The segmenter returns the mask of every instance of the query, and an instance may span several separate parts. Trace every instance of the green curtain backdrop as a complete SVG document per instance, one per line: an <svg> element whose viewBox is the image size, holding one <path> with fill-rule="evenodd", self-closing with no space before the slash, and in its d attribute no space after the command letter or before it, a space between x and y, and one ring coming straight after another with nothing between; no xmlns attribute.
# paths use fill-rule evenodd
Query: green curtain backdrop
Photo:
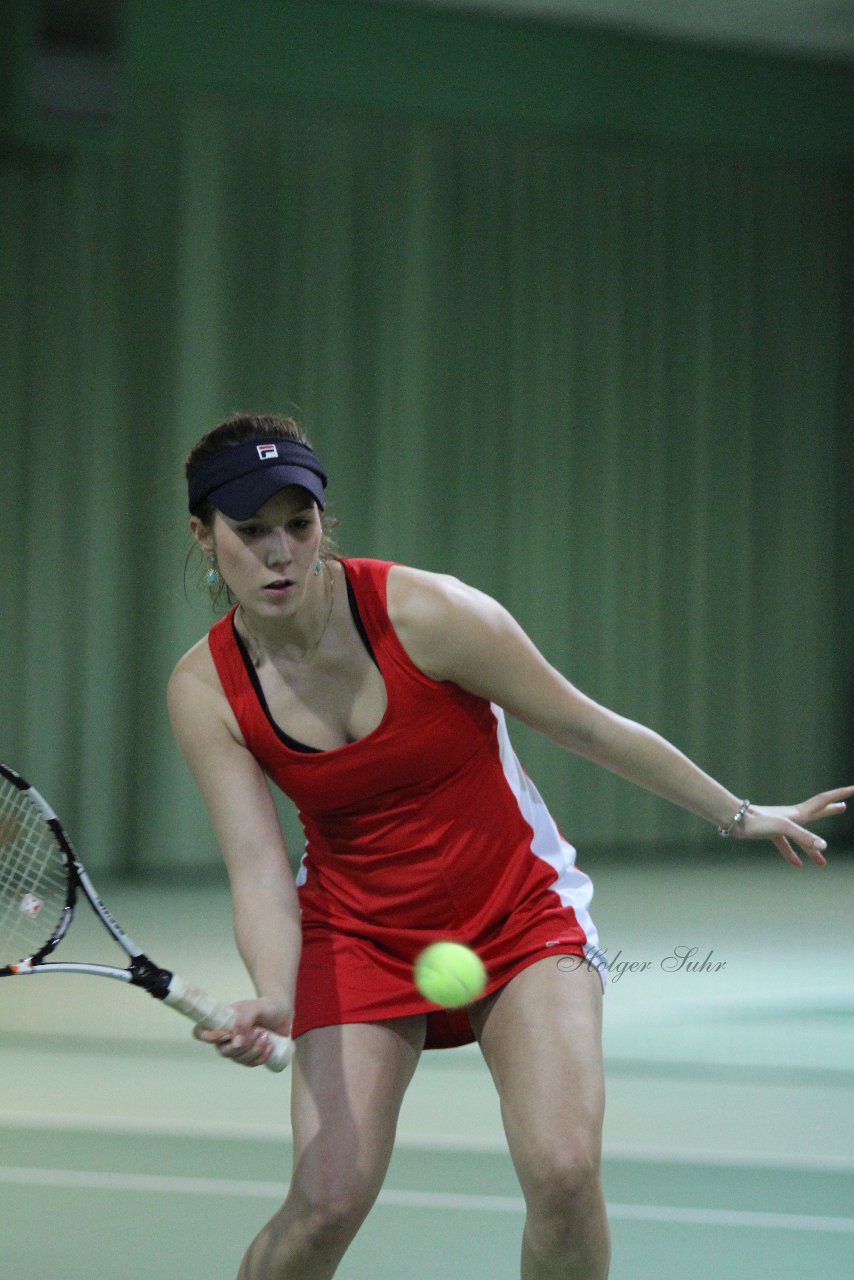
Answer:
<svg viewBox="0 0 854 1280"><path fill-rule="evenodd" d="M851 232L850 176L841 164L745 150L574 137L550 131L412 117L195 90L139 92L116 151L27 152L2 163L2 626L2 755L31 776L66 818L87 861L104 869L193 871L219 865L205 817L170 735L163 693L172 664L212 621L197 574L187 575L182 455L201 432L234 408L282 409L299 415L328 463L342 549L451 572L498 596L517 615L550 659L593 697L662 731L738 793L775 803L849 779L851 475L843 374L852 355L844 321ZM709 828L515 727L516 746L568 836L585 851L704 847Z"/></svg>

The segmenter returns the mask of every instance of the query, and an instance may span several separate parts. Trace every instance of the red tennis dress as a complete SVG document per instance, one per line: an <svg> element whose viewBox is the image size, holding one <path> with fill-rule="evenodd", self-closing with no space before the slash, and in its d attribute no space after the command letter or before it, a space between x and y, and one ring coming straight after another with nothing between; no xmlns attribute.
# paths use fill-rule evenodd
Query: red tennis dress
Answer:
<svg viewBox="0 0 854 1280"><path fill-rule="evenodd" d="M605 964L588 910L593 891L590 879L575 866L575 850L562 836L512 750L501 709L451 683L430 680L409 660L390 622L385 601L389 563L363 559L343 559L353 619L386 684L387 708L380 725L364 738L327 752L303 747L272 721L253 666L234 628L234 609L210 629L209 642L216 668L247 745L268 775L296 804L307 840L297 879L302 918L303 946L297 983L294 1036L318 1026L376 1020L419 1013L428 1013L427 1047L450 1047L474 1039L465 1011L436 1010L413 986L412 965L420 950L436 939L455 939L477 950L487 968L489 991L495 990L532 962L560 953L583 956L603 973Z"/></svg>

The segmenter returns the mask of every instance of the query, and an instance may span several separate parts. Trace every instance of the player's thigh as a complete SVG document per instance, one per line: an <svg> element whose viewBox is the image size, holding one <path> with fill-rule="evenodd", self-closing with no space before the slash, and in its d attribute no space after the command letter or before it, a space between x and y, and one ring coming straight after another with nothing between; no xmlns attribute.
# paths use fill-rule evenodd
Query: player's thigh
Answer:
<svg viewBox="0 0 854 1280"><path fill-rule="evenodd" d="M598 973L585 962L572 963L557 957L533 964L516 976L499 992L471 1009L471 1021L500 1096L502 1115L513 1159L523 1185L541 1176L599 1169L604 1105L604 1080L601 1039L602 1019L602 985Z"/></svg>
<svg viewBox="0 0 854 1280"><path fill-rule="evenodd" d="M372 1023L354 1023L314 1029L299 1037L293 1067L291 1108L294 1146L293 1192L313 1202L361 1199L370 1200L379 1190L390 1159L400 1107L423 1048L427 1020L419 1016Z"/></svg>

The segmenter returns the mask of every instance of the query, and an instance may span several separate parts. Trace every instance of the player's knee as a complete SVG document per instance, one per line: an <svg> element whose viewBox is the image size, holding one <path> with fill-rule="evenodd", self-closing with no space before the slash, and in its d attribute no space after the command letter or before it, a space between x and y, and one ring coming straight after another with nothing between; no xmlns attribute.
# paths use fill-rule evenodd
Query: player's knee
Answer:
<svg viewBox="0 0 854 1280"><path fill-rule="evenodd" d="M535 1170L526 1180L526 1198L529 1210L542 1217L569 1222L578 1214L584 1214L590 1197L598 1195L600 1183L600 1152L597 1143L574 1142L556 1148L538 1159Z"/></svg>
<svg viewBox="0 0 854 1280"><path fill-rule="evenodd" d="M296 1274L292 1268L313 1268L320 1265L334 1270L371 1206L373 1198L357 1187L348 1189L339 1183L334 1186L305 1188L292 1187L284 1204L264 1227L249 1247L239 1274L239 1280L251 1280L276 1274Z"/></svg>
<svg viewBox="0 0 854 1280"><path fill-rule="evenodd" d="M372 1206L376 1192L358 1181L349 1182L336 1179L328 1183L301 1190L292 1202L292 1208L297 1207L303 1236L311 1250L312 1241L325 1248L332 1239L349 1240L356 1232Z"/></svg>

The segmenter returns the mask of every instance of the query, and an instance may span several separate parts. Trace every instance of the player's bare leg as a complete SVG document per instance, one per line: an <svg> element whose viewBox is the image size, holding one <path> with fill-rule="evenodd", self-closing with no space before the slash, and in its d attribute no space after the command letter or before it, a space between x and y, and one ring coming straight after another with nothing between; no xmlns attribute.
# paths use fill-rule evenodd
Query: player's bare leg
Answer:
<svg viewBox="0 0 854 1280"><path fill-rule="evenodd" d="M380 1022L314 1029L300 1037L293 1065L292 1100L294 1163L292 1180L284 1205L259 1234L245 1255L237 1280L330 1280L382 1186L392 1151L400 1106L423 1047L426 1020L419 1016Z"/></svg>
<svg viewBox="0 0 854 1280"><path fill-rule="evenodd" d="M522 1247L521 1280L605 1280L609 1270L610 1242L600 1178L601 1137L604 1102L601 1038L602 985L598 976L584 961L558 968L557 957L534 964L515 977L502 991L474 1006L470 1015L500 1095L502 1115L514 1165L526 1200L527 1214Z"/></svg>

